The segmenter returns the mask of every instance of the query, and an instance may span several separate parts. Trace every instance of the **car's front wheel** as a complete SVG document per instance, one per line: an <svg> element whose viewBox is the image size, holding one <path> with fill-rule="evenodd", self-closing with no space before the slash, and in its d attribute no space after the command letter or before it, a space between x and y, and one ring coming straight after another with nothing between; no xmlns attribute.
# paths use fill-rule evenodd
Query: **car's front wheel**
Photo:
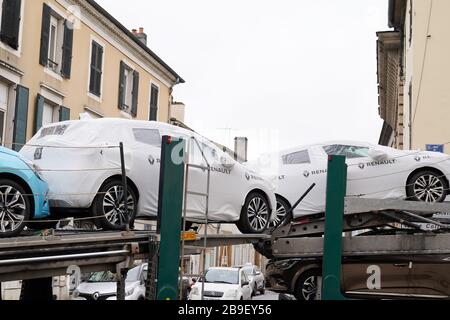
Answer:
<svg viewBox="0 0 450 320"><path fill-rule="evenodd" d="M407 187L407 194L408 200L416 201L420 201L430 203L442 202L446 199L448 192L448 187L447 182L444 175L434 171L428 170L424 170L415 174L409 179Z"/></svg>
<svg viewBox="0 0 450 320"><path fill-rule="evenodd" d="M128 187L128 193L125 201L125 196L124 187L121 181L117 180L113 180L104 184L100 189L94 201L92 208L92 213L95 219L96 226L105 230L122 230L126 229L127 223L134 221L137 211L137 196L135 192L132 188ZM127 208L125 208L125 203L127 204Z"/></svg>
<svg viewBox="0 0 450 320"><path fill-rule="evenodd" d="M21 185L9 179L0 179L0 237L3 238L16 236L20 234L24 228L31 215L31 209L29 196Z"/></svg>
<svg viewBox="0 0 450 320"><path fill-rule="evenodd" d="M318 278L321 274L320 270L316 269L318 270L313 270L307 271L301 275L297 281L294 294L297 300L309 301L310 300L315 300L317 295L318 283Z"/></svg>
<svg viewBox="0 0 450 320"><path fill-rule="evenodd" d="M264 232L267 228L269 224L270 213L270 209L268 201L264 195L258 192L252 192L248 196L242 209L240 219L237 223L237 226L240 231L245 234L259 234Z"/></svg>

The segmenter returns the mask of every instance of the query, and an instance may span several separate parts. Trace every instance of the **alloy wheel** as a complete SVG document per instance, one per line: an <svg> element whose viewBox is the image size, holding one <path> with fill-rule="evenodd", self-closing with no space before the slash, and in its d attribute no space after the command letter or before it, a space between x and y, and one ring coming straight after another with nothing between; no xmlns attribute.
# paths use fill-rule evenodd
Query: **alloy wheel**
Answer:
<svg viewBox="0 0 450 320"><path fill-rule="evenodd" d="M251 227L255 230L264 230L267 225L269 218L269 211L268 206L263 199L259 197L254 197L250 202L248 206L248 219Z"/></svg>
<svg viewBox="0 0 450 320"><path fill-rule="evenodd" d="M270 223L270 227L272 228L276 228L285 217L287 213L287 210L285 206L279 201L278 200L276 204L277 206L276 214L276 218L274 221Z"/></svg>
<svg viewBox="0 0 450 320"><path fill-rule="evenodd" d="M431 174L427 174L419 177L414 183L414 194L416 198L420 201L429 202L427 203L432 203L436 202L444 196L445 192L445 187L443 183L437 176Z"/></svg>
<svg viewBox="0 0 450 320"><path fill-rule="evenodd" d="M317 293L317 277L313 276L309 276L304 282L302 286L301 293L305 301L306 300L314 300Z"/></svg>
<svg viewBox="0 0 450 320"><path fill-rule="evenodd" d="M14 187L6 185L2 185L0 188L0 232L4 233L9 232L13 232L21 228L25 220L27 207L25 199L22 193Z"/></svg>
<svg viewBox="0 0 450 320"><path fill-rule="evenodd" d="M126 213L125 206L124 186L117 185L110 188L105 194L103 198L103 211L105 216L109 223L119 226L126 225L127 221L132 215L135 210L135 202L133 196L129 191L126 202L128 207Z"/></svg>

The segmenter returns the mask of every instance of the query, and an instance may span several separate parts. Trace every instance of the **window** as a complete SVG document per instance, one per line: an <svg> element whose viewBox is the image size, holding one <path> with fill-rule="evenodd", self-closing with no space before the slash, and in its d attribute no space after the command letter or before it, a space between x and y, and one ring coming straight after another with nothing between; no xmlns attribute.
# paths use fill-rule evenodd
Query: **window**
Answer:
<svg viewBox="0 0 450 320"><path fill-rule="evenodd" d="M137 115L138 107L139 83L139 72L126 65L122 60L120 66L119 91L119 109L129 113L134 117L138 116Z"/></svg>
<svg viewBox="0 0 450 320"><path fill-rule="evenodd" d="M66 107L57 104L46 99L42 95L38 94L36 101L36 106L34 128L34 133L37 133L41 127L57 122L65 121L70 119L70 109Z"/></svg>
<svg viewBox="0 0 450 320"><path fill-rule="evenodd" d="M42 125L45 126L59 121L59 106L53 105L46 102L44 102L44 106L42 120Z"/></svg>
<svg viewBox="0 0 450 320"><path fill-rule="evenodd" d="M323 147L324 151L329 155L337 155L344 156L348 158L361 158L368 157L369 155L369 148L367 147L354 146L344 145L329 145L331 146L327 146Z"/></svg>
<svg viewBox="0 0 450 320"><path fill-rule="evenodd" d="M150 109L150 121L157 121L158 112L159 96L159 89L156 85L152 84L151 87Z"/></svg>
<svg viewBox="0 0 450 320"><path fill-rule="evenodd" d="M19 35L20 31L21 11L21 0L0 0L1 6L0 5L1 13L1 21L0 40L7 45L16 50L19 48Z"/></svg>
<svg viewBox="0 0 450 320"><path fill-rule="evenodd" d="M73 39L73 25L58 14L46 4L44 3L42 19L41 39L40 60L40 64L67 79L69 79L71 75L71 71Z"/></svg>
<svg viewBox="0 0 450 320"><path fill-rule="evenodd" d="M136 141L156 147L160 148L161 146L162 139L159 130L153 129L133 129L133 133L136 140Z"/></svg>
<svg viewBox="0 0 450 320"><path fill-rule="evenodd" d="M92 41L91 52L90 76L89 92L97 97L101 97L101 89L103 69L103 59L104 49L97 41Z"/></svg>
<svg viewBox="0 0 450 320"><path fill-rule="evenodd" d="M311 162L310 159L309 152L305 150L297 152L282 156L282 160L284 165L304 164L307 164Z"/></svg>

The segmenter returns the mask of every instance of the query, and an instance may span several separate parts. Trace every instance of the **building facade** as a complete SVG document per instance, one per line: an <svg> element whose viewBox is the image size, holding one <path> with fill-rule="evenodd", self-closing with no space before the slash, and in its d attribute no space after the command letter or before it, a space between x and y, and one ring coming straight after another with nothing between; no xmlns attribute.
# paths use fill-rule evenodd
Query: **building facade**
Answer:
<svg viewBox="0 0 450 320"><path fill-rule="evenodd" d="M43 125L69 119L112 117L170 122L171 117L183 122L184 112L180 112L179 104L173 104L172 92L175 85L185 82L182 78L151 50L146 46L146 36L143 29L130 31L121 24L93 0L0 0L0 131L1 145L18 149ZM175 113L171 115L171 109L175 109Z"/></svg>
<svg viewBox="0 0 450 320"><path fill-rule="evenodd" d="M380 103L380 116L386 121L380 139L383 144L396 146L408 149L417 149L450 152L450 128L447 124L450 120L450 83L447 79L447 75L450 71L450 63L448 59L450 52L450 1L444 0L389 0L389 26L394 30L378 33L378 64Z"/></svg>

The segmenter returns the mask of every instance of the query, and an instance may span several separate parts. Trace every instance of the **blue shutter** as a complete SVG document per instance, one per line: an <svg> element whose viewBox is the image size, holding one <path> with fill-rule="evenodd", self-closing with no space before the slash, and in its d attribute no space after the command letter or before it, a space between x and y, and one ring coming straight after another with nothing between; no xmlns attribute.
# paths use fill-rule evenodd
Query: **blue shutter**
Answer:
<svg viewBox="0 0 450 320"><path fill-rule="evenodd" d="M26 142L27 128L28 109L29 95L29 89L22 86L18 85L16 89L16 101L14 122L13 141L13 150L19 151Z"/></svg>
<svg viewBox="0 0 450 320"><path fill-rule="evenodd" d="M34 134L36 134L42 126L43 116L44 107L44 103L45 99L40 95L39 94L37 95L36 104L35 117L34 130Z"/></svg>
<svg viewBox="0 0 450 320"><path fill-rule="evenodd" d="M60 106L59 117L59 121L66 121L70 120L70 109L66 107L62 106Z"/></svg>
<svg viewBox="0 0 450 320"><path fill-rule="evenodd" d="M125 64L122 60L120 63L119 88L119 100L118 107L121 111L122 110L124 109L125 99L125 86L126 88L125 79L125 71L126 69Z"/></svg>
<svg viewBox="0 0 450 320"><path fill-rule="evenodd" d="M73 28L74 28L73 24L66 20L64 24L64 36L63 47L62 64L61 73L64 78L69 79L70 79L71 75L72 57L73 45L73 34L74 32Z"/></svg>
<svg viewBox="0 0 450 320"><path fill-rule="evenodd" d="M21 15L21 0L3 0L2 9L1 28L0 37L1 41L7 44L14 49L18 50L19 44L19 38Z"/></svg>
<svg viewBox="0 0 450 320"><path fill-rule="evenodd" d="M139 88L139 78L140 80L139 73L136 71L134 71L133 76L133 83L132 100L132 104L130 112L133 117L136 117L137 115L138 104Z"/></svg>
<svg viewBox="0 0 450 320"><path fill-rule="evenodd" d="M48 62L49 40L50 29L51 19L51 14L52 10L48 5L44 3L43 8L41 36L41 44L39 61L41 65L46 66L47 66Z"/></svg>

